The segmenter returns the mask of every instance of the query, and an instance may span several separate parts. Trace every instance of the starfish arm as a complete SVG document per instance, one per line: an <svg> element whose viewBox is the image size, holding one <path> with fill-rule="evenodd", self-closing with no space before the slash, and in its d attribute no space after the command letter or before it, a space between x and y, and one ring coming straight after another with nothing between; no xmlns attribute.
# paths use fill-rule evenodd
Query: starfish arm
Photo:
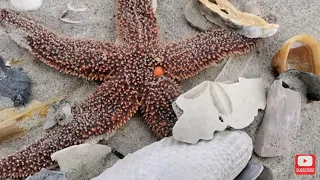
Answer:
<svg viewBox="0 0 320 180"><path fill-rule="evenodd" d="M110 81L103 83L79 108L75 108L74 113L74 120L63 126L59 126L49 130L42 138L30 146L25 148L19 152L0 160L0 179L5 178L15 178L24 177L36 173L43 168L47 168L55 163L51 160L50 156L55 152L70 146L80 144L93 137L103 134L107 134L112 132L127 122L134 114L137 111L139 104L136 92L131 90L123 81L117 80L110 80Z"/></svg>
<svg viewBox="0 0 320 180"><path fill-rule="evenodd" d="M62 72L93 80L104 80L109 77L111 73L117 70L117 62L121 59L123 54L119 48L109 43L91 40L73 39L61 37L53 33L29 19L20 15L20 13L5 9L0 9L0 24L6 26L19 30L19 36L23 36L19 40L19 44L24 46L38 59L48 65Z"/></svg>
<svg viewBox="0 0 320 180"><path fill-rule="evenodd" d="M182 92L181 87L170 79L165 79L155 84L149 86L146 90L145 95L142 101L142 110L144 118L153 133L157 136L161 138L163 137L167 137L172 135L172 129L174 125L177 120L177 118L172 108L172 104L176 99Z"/></svg>
<svg viewBox="0 0 320 180"><path fill-rule="evenodd" d="M181 42L173 43L165 45L164 50L164 69L169 76L178 80L190 78L205 69L218 62L224 58L228 56L235 55L241 55L246 53L253 49L259 41L260 39L247 38L232 31L221 28L204 32L198 34L194 37Z"/></svg>
<svg viewBox="0 0 320 180"><path fill-rule="evenodd" d="M117 22L116 20L117 37L119 40L132 45L138 45L147 47L153 45L155 45L158 41L158 30L157 19L155 14L155 10L152 7L152 0L116 0L116 12Z"/></svg>

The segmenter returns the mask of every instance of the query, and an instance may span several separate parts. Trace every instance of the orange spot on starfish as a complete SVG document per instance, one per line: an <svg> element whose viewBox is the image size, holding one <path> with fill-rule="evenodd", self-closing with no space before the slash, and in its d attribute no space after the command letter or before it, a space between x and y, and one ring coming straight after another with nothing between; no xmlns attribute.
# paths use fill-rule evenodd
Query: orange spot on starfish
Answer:
<svg viewBox="0 0 320 180"><path fill-rule="evenodd" d="M96 128L92 128L91 131L95 133L97 132L97 129Z"/></svg>
<svg viewBox="0 0 320 180"><path fill-rule="evenodd" d="M164 73L164 71L162 67L158 66L154 69L154 75L158 77L163 75Z"/></svg>

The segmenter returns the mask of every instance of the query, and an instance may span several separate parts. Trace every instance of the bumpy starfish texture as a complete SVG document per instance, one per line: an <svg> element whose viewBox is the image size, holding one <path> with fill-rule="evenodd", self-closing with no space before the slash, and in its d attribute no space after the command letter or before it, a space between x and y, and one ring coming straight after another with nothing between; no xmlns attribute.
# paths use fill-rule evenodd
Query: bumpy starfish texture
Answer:
<svg viewBox="0 0 320 180"><path fill-rule="evenodd" d="M165 44L159 42L158 28L156 16L150 0L116 0L117 34L117 43L112 43L94 40L74 39L60 36L16 12L6 9L0 9L0 24L6 28L18 29L26 34L22 37L27 45L27 49L39 60L61 72L92 80L99 80L103 82L73 113L74 119L66 125L55 127L47 131L38 141L16 153L0 160L0 178L12 178L25 177L53 164L50 158L50 154L67 147L82 143L91 138L99 135L111 133L126 123L135 113L141 107L144 117L152 132L160 138L171 135L172 129L177 119L171 106L172 102L183 92L176 81L191 77L213 64L228 56L244 54L256 46L259 39L250 39L225 29L217 29L199 33L195 36L184 41ZM161 73L155 73L155 69L161 67Z"/></svg>

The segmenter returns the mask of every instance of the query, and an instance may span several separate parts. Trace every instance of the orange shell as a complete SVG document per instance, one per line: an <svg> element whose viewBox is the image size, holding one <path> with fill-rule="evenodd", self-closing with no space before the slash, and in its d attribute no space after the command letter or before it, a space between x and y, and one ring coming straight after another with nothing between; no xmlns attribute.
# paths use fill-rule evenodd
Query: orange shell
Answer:
<svg viewBox="0 0 320 180"><path fill-rule="evenodd" d="M157 66L154 70L154 75L158 77L163 75L164 73L163 68L159 66Z"/></svg>
<svg viewBox="0 0 320 180"><path fill-rule="evenodd" d="M317 75L320 75L320 46L317 40L311 36L305 34L301 34L293 37L286 41L279 51L274 55L271 64L272 68L280 74L284 72L289 69L295 69L306 72L311 72ZM297 47L291 47L295 42L299 42L304 45Z"/></svg>

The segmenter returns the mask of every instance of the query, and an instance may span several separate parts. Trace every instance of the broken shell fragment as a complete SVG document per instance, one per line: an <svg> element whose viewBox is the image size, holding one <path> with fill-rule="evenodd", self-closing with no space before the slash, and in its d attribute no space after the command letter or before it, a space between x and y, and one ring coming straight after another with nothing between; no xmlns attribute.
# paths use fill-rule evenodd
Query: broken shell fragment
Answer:
<svg viewBox="0 0 320 180"><path fill-rule="evenodd" d="M263 82L261 78L248 79L240 77L238 83L231 84L227 84L216 82L205 81L187 92L179 96L172 106L178 118L178 120L174 126L172 132L175 139L182 142L193 144L197 143L200 139L209 140L213 138L215 131L224 131L229 126L235 129L241 129L246 127L251 124L258 113L258 109L264 109L266 105L266 97Z"/></svg>
<svg viewBox="0 0 320 180"><path fill-rule="evenodd" d="M283 73L289 69L295 69L301 71L307 72L311 72L317 75L320 75L320 46L317 40L311 36L304 34L300 34L302 35L297 35L293 37L286 41L279 51L274 55L272 60L271 65L274 70L280 74Z"/></svg>
<svg viewBox="0 0 320 180"><path fill-rule="evenodd" d="M245 5L244 12L245 12L257 15L257 16L261 16L262 12L261 14L261 10L257 3L253 2L247 2Z"/></svg>
<svg viewBox="0 0 320 180"><path fill-rule="evenodd" d="M64 22L75 24L79 24L83 22L82 21L78 21L72 20L68 18L65 17L70 13L68 12L83 12L87 10L87 7L80 8L76 8L72 6L72 2L71 2L67 4L67 8L68 6L67 10L63 11L63 12L60 16L60 20Z"/></svg>
<svg viewBox="0 0 320 180"><path fill-rule="evenodd" d="M39 9L42 5L42 0L10 0L11 3L14 7L15 8L20 11L28 11L35 10Z"/></svg>
<svg viewBox="0 0 320 180"><path fill-rule="evenodd" d="M185 17L187 21L188 21L190 25L202 31L205 31L210 29L214 27L215 25L207 20L202 14L200 11L199 6L198 0L189 0L189 1L185 7L184 12Z"/></svg>
<svg viewBox="0 0 320 180"><path fill-rule="evenodd" d="M236 32L249 38L263 38L273 36L277 31L279 25L275 24L271 24L267 22L263 19L257 15L246 12L242 12L236 9L231 3L226 0L198 0L201 13L207 18L207 20L218 25L222 27L234 29Z"/></svg>
<svg viewBox="0 0 320 180"><path fill-rule="evenodd" d="M267 100L267 105L263 120L257 132L254 147L254 151L258 156L263 157L273 157L287 155L290 150L290 138L293 137L294 139L300 126L301 102L301 97L300 93L283 87L281 80L275 80L268 91Z"/></svg>

